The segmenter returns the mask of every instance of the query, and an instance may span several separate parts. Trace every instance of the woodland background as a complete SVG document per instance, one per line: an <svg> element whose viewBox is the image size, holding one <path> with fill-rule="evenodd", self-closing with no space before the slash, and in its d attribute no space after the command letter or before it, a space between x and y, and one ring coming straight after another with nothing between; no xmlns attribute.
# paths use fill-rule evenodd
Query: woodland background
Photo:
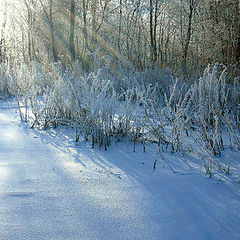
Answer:
<svg viewBox="0 0 240 240"><path fill-rule="evenodd" d="M92 59L94 55L111 64L111 69L114 74L119 74L121 64L140 70L156 66L160 68L170 68L171 72L190 77L201 75L203 70L208 64L217 62L225 64L232 70L239 64L240 56L240 5L238 0L130 0L23 0L15 1L1 0L1 18L0 57L2 62L13 62L17 60L28 63L34 60L46 65L50 63L59 61L65 66L72 66L75 61L79 62L83 72L90 72L97 67Z"/></svg>

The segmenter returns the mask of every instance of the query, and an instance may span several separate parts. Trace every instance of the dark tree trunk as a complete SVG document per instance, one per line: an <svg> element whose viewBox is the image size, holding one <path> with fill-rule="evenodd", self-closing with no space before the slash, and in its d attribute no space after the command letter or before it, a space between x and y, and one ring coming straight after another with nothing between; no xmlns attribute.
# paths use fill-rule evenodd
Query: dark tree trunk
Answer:
<svg viewBox="0 0 240 240"><path fill-rule="evenodd" d="M186 36L185 43L183 51L183 69L185 74L187 69L186 63L187 65L187 58L189 46L191 38L192 32L192 23L194 7L194 0L189 0L189 7L188 24L187 32Z"/></svg>
<svg viewBox="0 0 240 240"><path fill-rule="evenodd" d="M75 24L75 0L71 0L70 17L70 36L69 41L70 49L71 61L72 63L75 62L76 58L76 55L74 41Z"/></svg>
<svg viewBox="0 0 240 240"><path fill-rule="evenodd" d="M121 39L122 25L122 0L120 0L119 5L119 21L118 36L118 46L119 54L121 54Z"/></svg>
<svg viewBox="0 0 240 240"><path fill-rule="evenodd" d="M150 0L150 33L151 52L151 60L154 62L158 61L157 60L157 54L156 37L157 19L157 12L158 0L156 0L155 6L154 7L153 0Z"/></svg>
<svg viewBox="0 0 240 240"><path fill-rule="evenodd" d="M57 55L55 43L54 25L53 20L53 0L50 0L50 4L49 17L50 24L51 36L51 43L53 58L54 62L57 62L58 58L57 60Z"/></svg>

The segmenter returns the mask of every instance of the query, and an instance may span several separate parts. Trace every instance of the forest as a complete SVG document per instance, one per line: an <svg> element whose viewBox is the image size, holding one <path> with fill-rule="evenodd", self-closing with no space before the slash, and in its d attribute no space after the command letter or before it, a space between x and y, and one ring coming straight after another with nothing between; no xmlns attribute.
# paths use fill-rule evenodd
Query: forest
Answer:
<svg viewBox="0 0 240 240"><path fill-rule="evenodd" d="M0 0L0 239L53 240L157 240L191 239L202 240L224 239L239 240L240 208L240 14L240 0Z"/></svg>
<svg viewBox="0 0 240 240"><path fill-rule="evenodd" d="M110 61L112 70L115 74L119 74L119 61L127 67L135 68L139 71L151 68L155 66L159 68L170 68L173 74L200 75L207 64L218 62L229 66L231 70L239 63L240 54L239 19L239 0L179 0L175 1L171 0L93 0L89 1L81 0L24 0L14 1L2 0L0 13L1 35L0 44L1 54L1 62L13 63L17 61L27 63L34 61L47 66L53 62L61 62L63 66L73 67L73 63L78 63L84 73L93 71L95 67L93 60L93 55L99 58L104 58L104 62Z"/></svg>
<svg viewBox="0 0 240 240"><path fill-rule="evenodd" d="M0 92L2 97L16 96L22 121L29 121L31 127L41 127L45 129L62 125L69 125L74 129L76 143L82 135L85 140L91 140L92 148L96 145L107 150L111 143L126 137L134 143L141 143L145 152L145 142L157 143L161 152L170 148L173 153L188 147L184 145L184 136L191 136L195 143L199 145L204 159L221 154L225 144L223 135L227 132L230 147L240 146L240 127L239 120L240 102L239 79L240 45L239 0L177 0L136 0L93 0L89 1L81 0L23 0L15 1L1 0L1 36L0 45L1 73ZM213 168L212 161L203 160L207 174L211 174ZM229 168L216 164L225 171Z"/></svg>

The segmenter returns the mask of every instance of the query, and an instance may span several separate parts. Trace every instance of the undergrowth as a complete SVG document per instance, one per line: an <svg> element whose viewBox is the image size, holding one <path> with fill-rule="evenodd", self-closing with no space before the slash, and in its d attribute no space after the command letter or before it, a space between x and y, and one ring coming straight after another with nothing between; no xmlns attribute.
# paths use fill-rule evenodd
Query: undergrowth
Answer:
<svg viewBox="0 0 240 240"><path fill-rule="evenodd" d="M76 142L83 136L86 141L90 141L93 148L97 146L106 150L112 143L125 138L132 142L133 151L136 151L135 144L142 143L144 153L146 149L146 142L151 142L157 144L159 152L169 151L173 153L181 151L190 151L185 139L189 138L198 146L198 150L201 154L202 163L207 173L211 177L216 168L226 173L230 173L230 166L223 165L214 159L224 151L226 143L232 148L240 149L240 93L239 78L233 79L231 84L227 82L227 75L226 66L219 64L209 65L204 72L202 77L191 84L176 79L167 71L159 70L139 72L133 70L114 78L108 69L109 63L101 64L101 67L86 75L79 72L77 64L73 70L65 69L59 62L45 68L35 61L29 65L18 63L7 65L3 63L0 66L0 94L2 98L8 96L15 96L18 103L19 111L22 121L27 121L32 127L45 129L62 125L69 125L74 129ZM222 136L228 134L227 140Z"/></svg>

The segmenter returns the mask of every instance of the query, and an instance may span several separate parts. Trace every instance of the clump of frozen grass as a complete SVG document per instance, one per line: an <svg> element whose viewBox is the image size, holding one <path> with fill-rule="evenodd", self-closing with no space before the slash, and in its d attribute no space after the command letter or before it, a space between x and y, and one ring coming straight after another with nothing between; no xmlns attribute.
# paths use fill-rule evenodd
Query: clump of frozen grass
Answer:
<svg viewBox="0 0 240 240"><path fill-rule="evenodd" d="M154 91L151 85L146 86L138 84L134 87L126 90L122 89L122 93L120 96L121 101L116 121L114 126L116 137L120 136L121 137L127 136L129 140L133 142L133 150L135 153L135 144L140 141L143 145L143 151L145 151L145 143L148 137L148 123L147 119L146 112L151 100L150 96Z"/></svg>
<svg viewBox="0 0 240 240"><path fill-rule="evenodd" d="M235 77L233 83L230 87L229 94L229 114L232 115L233 119L232 120L232 125L236 127L238 129L238 133L240 136L240 77Z"/></svg>
<svg viewBox="0 0 240 240"><path fill-rule="evenodd" d="M153 101L151 105L151 111L154 117L149 118L151 129L154 138L157 138L158 145L164 144L167 151L169 145L171 147L171 152L176 152L184 148L182 136L185 132L188 136L188 131L192 124L192 120L193 106L192 106L195 90L191 88L187 90L187 86L183 83L179 83L177 78L171 87L170 85L169 93L164 95L164 104L162 107L157 101ZM164 150L163 145L160 149Z"/></svg>
<svg viewBox="0 0 240 240"><path fill-rule="evenodd" d="M85 126L82 130L87 139L90 134L92 141L92 147L94 147L96 143L100 147L104 146L105 150L111 143L111 141L113 122L117 104L118 103L117 99L118 97L115 92L110 81L103 80L101 74L100 69L96 74L94 73L89 74L87 77L82 77L80 80L80 99L78 99L79 104L81 108L85 115L83 119L78 121L83 121L83 126Z"/></svg>
<svg viewBox="0 0 240 240"><path fill-rule="evenodd" d="M223 134L228 134L228 141L231 148L240 147L239 134L239 81L235 82L233 86L226 84L226 70L225 66L218 64L209 65L200 79L190 86L179 82L177 79L171 87L169 91L165 94L165 103L163 107L157 102L153 101L151 107L151 111L154 115L148 119L151 128L152 137L158 140L159 151L167 150L171 145L171 152L175 152L188 149L184 143L186 136L192 138L200 151L207 174L215 169L230 169L223 166L217 161L215 161L216 156L220 156L224 148L224 139Z"/></svg>
<svg viewBox="0 0 240 240"><path fill-rule="evenodd" d="M11 94L16 97L19 109L21 120L28 121L31 116L29 114L30 108L32 113L37 115L39 111L39 100L47 86L50 86L51 84L48 79L46 72L42 68L42 67L39 63L33 62L28 65L24 63L19 63L15 62L9 67L8 76L10 80L9 83Z"/></svg>
<svg viewBox="0 0 240 240"><path fill-rule="evenodd" d="M206 150L210 151L210 154L215 156L220 154L223 149L222 129L224 122L224 117L228 110L228 106L227 102L228 98L228 89L226 83L226 68L219 74L219 65L215 64L214 66L208 66L204 73L203 77L199 79L198 83L194 86L197 90L197 94L195 100L195 104L196 108L195 113L195 123L198 125L202 142L206 149Z"/></svg>
<svg viewBox="0 0 240 240"><path fill-rule="evenodd" d="M133 143L133 151L136 151L135 143L142 143L143 151L147 150L144 143L149 142L157 143L159 153L170 149L172 153L180 151L188 151L189 147L185 143L186 138L192 138L199 148L207 172L213 171L216 156L219 156L224 149L224 141L223 134L227 132L230 147L240 146L239 135L240 131L239 122L239 111L240 102L239 79L235 79L234 84L230 85L226 83L226 70L224 66L219 64L209 65L200 79L191 85L177 79L172 78L165 74L165 78L161 75L157 77L157 69L150 75L149 71L139 73L132 69L122 80L118 79L119 83L116 91L116 83L111 79L110 62L106 63L106 59L102 59L99 63L102 67L87 74L82 74L80 67L74 65L74 71L63 67L61 63L56 63L44 69L41 64L34 62L29 65L16 63L13 67L8 69L5 83L10 91L17 99L22 120L29 121L32 127L40 126L45 129L63 124L69 125L75 129L75 142L79 141L81 135L87 140L91 140L93 147L97 146L107 149L113 141L117 142L122 138L127 138L129 142Z"/></svg>
<svg viewBox="0 0 240 240"><path fill-rule="evenodd" d="M165 95L165 106L162 110L162 114L167 121L166 122L171 126L171 130L168 136L168 141L171 145L171 152L175 152L179 151L183 142L181 138L183 133L187 132L185 133L188 135L189 128L192 123L192 103L195 92L195 90L191 88L187 90L185 84L178 86L178 81L177 79L170 92L169 98Z"/></svg>
<svg viewBox="0 0 240 240"><path fill-rule="evenodd" d="M230 146L232 149L235 143L239 145L239 134L235 134L237 133L238 120L236 116L239 110L237 106L238 104L234 103L239 97L239 93L237 89L236 85L230 86L226 84L226 69L224 65L214 64L216 65L210 66L206 69L202 78L193 86L196 90L197 94L196 95L194 104L195 106L195 116L194 120L197 126L200 133L200 139L203 145L210 155L216 156L217 155L221 155L221 151L224 149L223 136L223 131L227 131L229 136Z"/></svg>
<svg viewBox="0 0 240 240"><path fill-rule="evenodd" d="M238 126L238 120L236 116L239 110L235 102L239 97L238 88L236 82L234 86L226 84L226 79L227 75L225 66L218 64L210 65L205 71L202 78L201 77L197 83L191 87L196 90L196 94L194 98L194 122L198 131L192 131L191 134L201 151L204 165L207 175L211 176L214 169L222 170L223 172L228 173L230 168L229 166L224 166L220 164L216 157L220 156L226 144L223 135L228 135L228 140L230 148L239 147L240 146Z"/></svg>

